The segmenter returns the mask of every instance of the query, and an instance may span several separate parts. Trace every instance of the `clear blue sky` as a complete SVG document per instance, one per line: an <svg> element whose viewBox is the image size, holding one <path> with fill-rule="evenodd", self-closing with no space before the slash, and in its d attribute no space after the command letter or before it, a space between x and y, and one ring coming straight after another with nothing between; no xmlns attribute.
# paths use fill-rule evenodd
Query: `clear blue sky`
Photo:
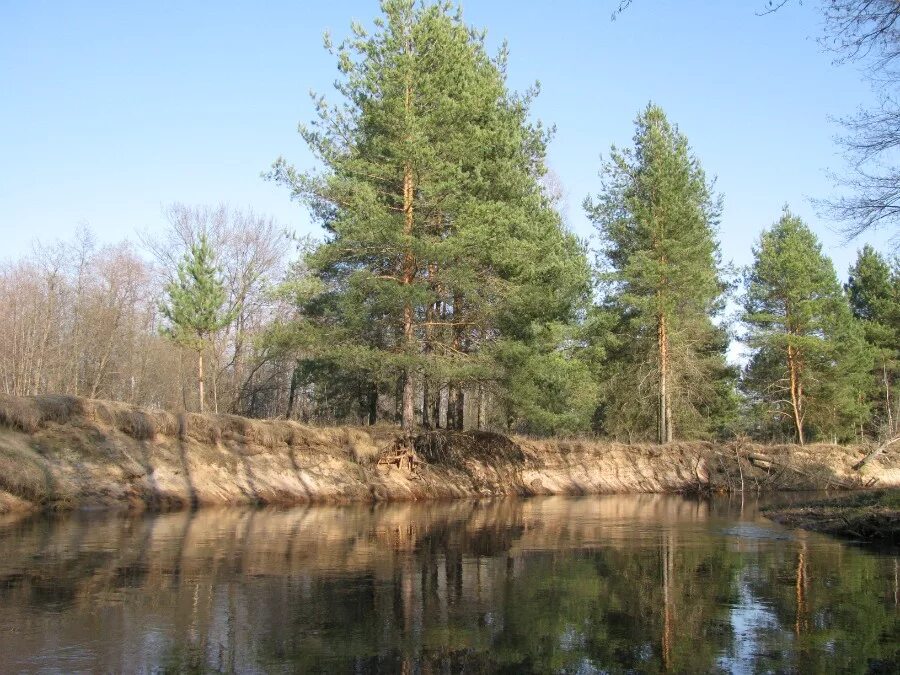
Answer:
<svg viewBox="0 0 900 675"><path fill-rule="evenodd" d="M337 74L333 60L322 48L322 32L328 28L337 39L347 34L351 18L368 24L377 12L377 2L42 2L38 0L0 0L0 260L27 253L33 241L69 237L78 223L87 222L102 243L135 238L135 231L162 227L161 207L169 202L228 203L273 216L295 231L316 233L301 205L292 203L284 190L259 178L280 153L302 168L312 161L295 130L298 121L311 119L310 89L328 93ZM599 154L630 141L634 115L651 99L660 104L687 135L708 173L716 176L726 202L721 234L724 257L744 265L759 231L776 219L786 201L815 227L842 276L863 239L846 246L815 215L806 198L832 193L825 169L842 166L833 137L840 130L829 118L847 114L873 96L854 67L835 67L814 41L820 30L817 1L790 5L771 17L755 16L764 0L730 0L726 2L638 0L614 23L609 18L617 0L562 2L471 0L463 4L467 22L489 29L489 42L510 41L510 85L519 90L540 79L543 88L534 115L558 127L549 162L566 186L570 227L583 236L592 231L579 206L584 196L598 188ZM887 235L869 238L882 247Z"/></svg>

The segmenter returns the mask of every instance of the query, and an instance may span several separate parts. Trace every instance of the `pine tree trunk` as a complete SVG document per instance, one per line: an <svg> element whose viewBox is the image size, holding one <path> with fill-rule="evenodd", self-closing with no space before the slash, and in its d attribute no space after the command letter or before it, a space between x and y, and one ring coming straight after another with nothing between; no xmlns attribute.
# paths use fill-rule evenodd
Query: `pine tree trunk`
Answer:
<svg viewBox="0 0 900 675"><path fill-rule="evenodd" d="M179 349L179 379L181 384L182 402L183 410L188 412L188 405L187 380L188 378L185 372L185 368L184 357L185 357L184 350Z"/></svg>
<svg viewBox="0 0 900 675"><path fill-rule="evenodd" d="M448 404L448 428L459 430L464 430L464 403L463 382L456 382L451 386ZM455 293L453 299L453 339L451 345L452 353L461 353L463 349L463 330L460 324L462 317L462 297L460 293ZM450 421L452 414L452 423Z"/></svg>
<svg viewBox="0 0 900 675"><path fill-rule="evenodd" d="M445 428L449 430L455 429L455 408L454 404L455 396L455 388L452 383L448 383L446 399L446 409L445 413L446 417L446 423Z"/></svg>
<svg viewBox="0 0 900 675"><path fill-rule="evenodd" d="M415 385L412 370L411 368L407 368L404 379L401 416L401 427L405 434L411 435L414 431L415 427L414 400L414 395Z"/></svg>
<svg viewBox="0 0 900 675"><path fill-rule="evenodd" d="M292 416L298 381L298 369L295 365L291 378L289 393L285 418L289 420Z"/></svg>
<svg viewBox="0 0 900 675"><path fill-rule="evenodd" d="M233 361L234 366L232 375L233 391L233 395L231 403L232 412L236 412L241 404L240 400L243 389L243 349L244 339L243 308L235 322L235 337Z"/></svg>
<svg viewBox="0 0 900 675"><path fill-rule="evenodd" d="M465 398L464 389L460 386L455 389L454 412L455 428L460 431L465 430Z"/></svg>
<svg viewBox="0 0 900 675"><path fill-rule="evenodd" d="M800 372L799 355L791 345L788 345L787 350L789 371L790 385L791 401L796 434L798 444L802 446L805 442L803 429L802 392L802 385L800 379Z"/></svg>
<svg viewBox="0 0 900 675"><path fill-rule="evenodd" d="M408 365L405 370L402 403L401 427L407 434L411 434L415 428L414 405L415 386L413 368ZM404 351L407 356L411 354L414 336L413 329L413 312L411 302L407 299L404 304L403 317L403 339ZM407 235L412 233L412 180L410 171L407 167L404 177L404 197L405 205L404 209L406 213L404 231ZM412 254L408 251L404 254L403 271L403 283L406 287L411 284L413 279L413 265Z"/></svg>
<svg viewBox="0 0 900 675"><path fill-rule="evenodd" d="M415 426L414 407L414 380L412 366L406 366L403 393L401 427L405 433L412 434ZM404 236L412 237L414 221L413 204L414 188L412 168L408 162L404 167L403 184ZM412 350L414 333L413 328L413 309L408 296L404 303L403 316L403 344L405 353L408 357ZM405 287L412 284L415 268L415 263L412 252L407 248L403 255L402 282ZM405 110L408 116L411 109L411 86L407 83L405 95Z"/></svg>
<svg viewBox="0 0 900 675"><path fill-rule="evenodd" d="M427 430L431 428L430 411L431 407L429 404L429 377L424 374L422 384L422 410L421 415L422 419L421 422L423 428Z"/></svg>
<svg viewBox="0 0 900 675"><path fill-rule="evenodd" d="M427 372L423 374L422 383L422 426L426 429L430 429L436 426L436 422L432 416L432 400L435 394L432 377ZM425 319L426 323L425 330L425 340L424 351L427 357L432 352L433 328L432 324L435 320L438 307L436 303L431 303L427 306ZM429 281L433 283L436 271L436 266L429 263L428 270Z"/></svg>
<svg viewBox="0 0 900 675"><path fill-rule="evenodd" d="M198 373L199 395L199 405L200 413L204 413L204 384L203 361L203 356L202 351L198 351Z"/></svg>
<svg viewBox="0 0 900 675"><path fill-rule="evenodd" d="M478 398L477 429L480 431L484 430L486 421L486 408L487 398L484 390L483 383L478 383Z"/></svg>
<svg viewBox="0 0 900 675"><path fill-rule="evenodd" d="M213 389L214 409L214 413L218 415L218 376L219 366L218 355L215 344L213 340L213 381L212 385Z"/></svg>
<svg viewBox="0 0 900 675"><path fill-rule="evenodd" d="M671 401L672 397L671 393L672 389L671 382L667 382L666 411L666 442L669 443L673 442L674 430L672 419L672 405Z"/></svg>
<svg viewBox="0 0 900 675"><path fill-rule="evenodd" d="M433 388L434 390L431 397L431 418L435 429L441 429L441 403L443 387L440 381L436 381L436 384Z"/></svg>
<svg viewBox="0 0 900 675"><path fill-rule="evenodd" d="M458 408L457 401L459 397L458 388L456 384L450 384L448 388L447 405L447 429L452 430L457 430L461 428L458 418Z"/></svg>
<svg viewBox="0 0 900 675"><path fill-rule="evenodd" d="M666 318L661 312L658 316L659 385L659 432L658 439L660 443L671 442L672 438L669 386L668 378L669 362L669 348Z"/></svg>
<svg viewBox="0 0 900 675"><path fill-rule="evenodd" d="M369 391L368 412L368 422L369 426L374 426L377 422L378 398L379 392L377 383L372 383L370 393Z"/></svg>
<svg viewBox="0 0 900 675"><path fill-rule="evenodd" d="M436 412L437 425L439 428L450 429L449 416L449 384L443 384L440 389L437 404L437 414Z"/></svg>
<svg viewBox="0 0 900 675"><path fill-rule="evenodd" d="M886 362L883 358L882 362L883 380L885 391L885 407L887 416L888 436L891 437L894 435L894 426L891 403L890 396L890 381L888 377L886 366Z"/></svg>

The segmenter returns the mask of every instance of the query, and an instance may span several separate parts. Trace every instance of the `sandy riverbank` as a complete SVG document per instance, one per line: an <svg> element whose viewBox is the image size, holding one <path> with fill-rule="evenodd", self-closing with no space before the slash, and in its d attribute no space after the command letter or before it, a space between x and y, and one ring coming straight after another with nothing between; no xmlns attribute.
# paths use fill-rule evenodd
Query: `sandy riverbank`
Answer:
<svg viewBox="0 0 900 675"><path fill-rule="evenodd" d="M678 442L667 445L630 445L584 440L536 440L482 432L433 432L416 438L413 470L384 462L399 435L394 426L318 428L282 420L254 420L228 415L173 414L157 410L143 410L124 404L62 396L20 398L0 396L0 512L46 508L115 507L164 509L204 505L263 503L333 503L490 497L507 495L641 493L737 490L742 482L746 490L801 490L900 485L900 453L885 453L859 473L851 468L864 454L858 449L832 445L770 446Z"/></svg>

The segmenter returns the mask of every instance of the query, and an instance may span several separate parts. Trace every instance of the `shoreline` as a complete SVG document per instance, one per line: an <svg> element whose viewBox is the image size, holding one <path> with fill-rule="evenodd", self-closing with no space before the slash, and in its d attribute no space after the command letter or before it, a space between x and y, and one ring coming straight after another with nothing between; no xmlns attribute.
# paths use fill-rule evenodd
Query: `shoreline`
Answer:
<svg viewBox="0 0 900 675"><path fill-rule="evenodd" d="M762 515L784 526L815 531L869 543L900 544L900 489L867 491L795 504L785 507L764 507L761 511Z"/></svg>
<svg viewBox="0 0 900 675"><path fill-rule="evenodd" d="M813 490L900 486L900 456L887 452L858 472L852 468L865 454L858 448L822 444L806 446L700 442L675 442L664 446L577 439L532 439L481 431L435 431L419 434L412 449L404 445L397 427L313 427L286 420L257 420L228 415L175 414L117 403L64 396L17 397L0 396L0 513L33 510L60 510L93 507L164 510L211 505L334 503L425 500L511 496L634 493L716 493L746 491Z"/></svg>

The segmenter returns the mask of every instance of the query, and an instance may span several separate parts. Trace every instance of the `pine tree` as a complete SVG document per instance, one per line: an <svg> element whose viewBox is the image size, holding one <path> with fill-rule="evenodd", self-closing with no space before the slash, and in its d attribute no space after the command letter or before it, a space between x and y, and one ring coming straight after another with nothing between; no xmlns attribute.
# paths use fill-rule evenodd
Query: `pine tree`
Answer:
<svg viewBox="0 0 900 675"><path fill-rule="evenodd" d="M777 421L790 420L796 440L802 446L813 432L833 440L850 437L867 414L867 406L861 398L867 387L871 355L842 292L830 259L822 253L820 243L803 221L785 209L781 219L762 235L754 251L755 260L748 273L743 319L748 328L747 341L754 351L743 384L753 398L764 407L766 416Z"/></svg>
<svg viewBox="0 0 900 675"><path fill-rule="evenodd" d="M401 423L407 434L416 426L416 393L422 392L422 417L433 422L430 403L437 388L449 387L453 421L462 426L462 390L473 383L496 382L500 370L488 347L514 328L540 321L568 320L574 303L588 291L588 271L582 246L564 231L541 186L547 133L527 120L532 91L521 97L508 93L505 82L505 50L494 60L486 54L483 33L468 28L450 4L417 5L409 0L387 0L373 34L354 24L352 38L336 48L342 79L337 90L347 101L336 108L317 98L319 119L302 133L325 169L319 173L300 173L279 159L270 175L307 201L329 238L307 260L318 286L302 300L304 348L315 351L317 358L338 359L365 372L375 385L401 375Z"/></svg>
<svg viewBox="0 0 900 675"><path fill-rule="evenodd" d="M850 268L848 282L845 287L854 317L861 322L866 340L873 348L875 356L873 371L874 384L870 401L876 411L874 421L877 429L883 430L889 438L900 432L898 421L900 414L897 389L900 384L900 261L896 261L893 267L876 251L866 244L858 254L857 260Z"/></svg>
<svg viewBox="0 0 900 675"><path fill-rule="evenodd" d="M603 190L594 201L587 199L584 207L600 232L607 271L602 275L608 289L603 311L610 333L601 336L607 355L601 378L603 382L603 414L606 430L618 434L640 434L656 425L659 443L672 441L677 424L681 435L701 435L711 428L710 410L721 406L721 395L731 388L720 384L731 377L723 356L727 341L723 331L712 323L711 317L721 309L724 287L719 268L719 254L715 231L721 206L696 157L691 154L687 140L656 105L651 104L637 117L634 147L621 151L614 147L601 172Z"/></svg>
<svg viewBox="0 0 900 675"><path fill-rule="evenodd" d="M233 319L233 313L224 309L227 293L215 263L214 253L205 236L201 236L198 242L192 246L177 269L177 278L166 285L165 292L168 300L160 306L160 311L170 324L162 332L179 344L197 353L197 370L200 412L204 411L205 402L204 387L203 352L210 339Z"/></svg>

